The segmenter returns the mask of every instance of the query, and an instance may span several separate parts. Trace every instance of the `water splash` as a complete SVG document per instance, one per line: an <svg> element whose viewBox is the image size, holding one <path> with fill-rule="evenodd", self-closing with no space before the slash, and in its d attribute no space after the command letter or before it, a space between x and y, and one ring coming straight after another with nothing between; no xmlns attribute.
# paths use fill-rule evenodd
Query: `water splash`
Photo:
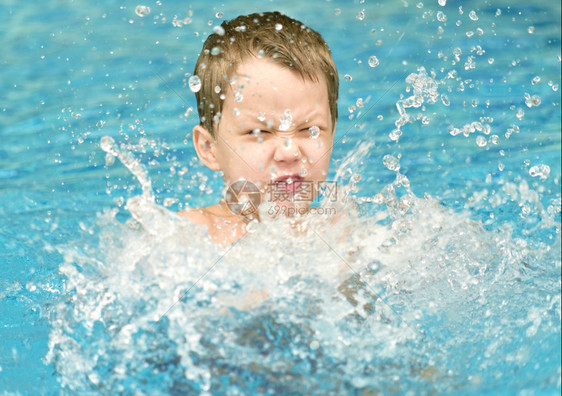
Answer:
<svg viewBox="0 0 562 396"><path fill-rule="evenodd" d="M559 240L549 249L536 249L511 235L508 227L490 232L464 214L447 209L430 197L418 198L411 192L407 178L397 171L396 180L373 197L356 196L362 160L369 154L373 143L360 144L342 162L335 174L346 196L334 204L341 211L336 218L319 216L307 220L306 229L287 219L262 216L262 221L251 225L252 231L232 247L220 248L211 241L204 230L155 205L143 195L135 198L135 220L120 224L113 211L105 211L79 240L59 248L64 255L63 272L72 301L62 300L52 312L49 360L55 363L64 387L70 391L128 390L155 393L254 392L268 386L286 392L339 390L369 392L389 388L401 393L413 388L430 393L441 393L451 389L473 391L506 371L517 371L522 365L541 364L554 357L548 345L560 335L560 284L538 284L539 274L560 272ZM521 199L535 200L531 190L520 188ZM114 146L105 141L104 148L119 155ZM459 353L464 356L462 363L456 364Z"/></svg>
<svg viewBox="0 0 562 396"><path fill-rule="evenodd" d="M151 181L143 164L129 151L123 151L118 148L114 139L109 136L104 136L100 141L100 145L101 149L111 156L118 158L137 179L141 185L144 199L149 202L154 202L154 198L153 194Z"/></svg>
<svg viewBox="0 0 562 396"><path fill-rule="evenodd" d="M411 73L406 78L407 87L405 91L413 93L408 97L397 101L396 106L400 117L395 122L396 128L388 135L392 141L398 141L402 133L401 128L408 123L412 123L417 120L407 112L407 108L419 108L426 104L435 104L440 97L438 90L439 83L435 78L435 73L428 74L424 67L419 67L417 73Z"/></svg>

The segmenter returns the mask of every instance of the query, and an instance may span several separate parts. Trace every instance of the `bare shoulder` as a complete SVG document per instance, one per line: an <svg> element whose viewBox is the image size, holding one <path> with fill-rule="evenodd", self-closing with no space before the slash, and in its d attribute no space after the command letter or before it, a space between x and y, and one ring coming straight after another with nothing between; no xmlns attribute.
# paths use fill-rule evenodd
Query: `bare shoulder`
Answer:
<svg viewBox="0 0 562 396"><path fill-rule="evenodd" d="M204 211L204 209L195 208L193 209L188 209L177 212L178 216L182 217L187 219L193 223L199 225L208 225L209 221L207 216Z"/></svg>
<svg viewBox="0 0 562 396"><path fill-rule="evenodd" d="M204 208L189 209L178 212L178 216L185 218L194 224L205 226L210 237L216 242L222 245L228 245L233 243L245 234L244 219L228 211L219 204L215 204Z"/></svg>

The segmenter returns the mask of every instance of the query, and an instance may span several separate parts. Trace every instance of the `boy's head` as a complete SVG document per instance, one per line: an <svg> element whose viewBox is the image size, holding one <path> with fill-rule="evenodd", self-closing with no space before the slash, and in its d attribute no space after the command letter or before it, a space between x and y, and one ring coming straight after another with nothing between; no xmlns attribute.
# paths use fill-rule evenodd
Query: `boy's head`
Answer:
<svg viewBox="0 0 562 396"><path fill-rule="evenodd" d="M270 193L266 200L280 202L284 208L307 207L316 196L318 183L324 181L328 171L337 117L338 75L328 47L320 35L302 24L277 12L272 12L239 17L223 24L206 41L195 68L195 74L201 79L201 89L196 93L201 124L194 127L193 138L197 154L206 166L215 171L221 171L226 184L244 180L254 183L263 193Z"/></svg>
<svg viewBox="0 0 562 396"><path fill-rule="evenodd" d="M300 22L278 12L266 12L240 16L230 21L225 21L206 39L193 73L201 79L201 88L196 95L200 124L216 138L216 129L222 114L224 99L230 89L230 82L238 66L252 57L267 59L278 65L295 71L304 78L317 82L321 76L327 84L332 126L337 121L338 74L328 46L319 33L307 27Z"/></svg>

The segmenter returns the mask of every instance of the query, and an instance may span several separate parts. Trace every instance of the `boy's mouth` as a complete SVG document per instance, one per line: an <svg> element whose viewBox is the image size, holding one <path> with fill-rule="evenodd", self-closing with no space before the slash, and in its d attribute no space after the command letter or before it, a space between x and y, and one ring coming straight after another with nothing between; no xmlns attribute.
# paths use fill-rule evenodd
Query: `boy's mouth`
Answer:
<svg viewBox="0 0 562 396"><path fill-rule="evenodd" d="M275 179L271 182L272 186L276 191L290 193L294 193L299 190L305 181L304 178L297 174L293 174L291 175L287 175L279 177Z"/></svg>

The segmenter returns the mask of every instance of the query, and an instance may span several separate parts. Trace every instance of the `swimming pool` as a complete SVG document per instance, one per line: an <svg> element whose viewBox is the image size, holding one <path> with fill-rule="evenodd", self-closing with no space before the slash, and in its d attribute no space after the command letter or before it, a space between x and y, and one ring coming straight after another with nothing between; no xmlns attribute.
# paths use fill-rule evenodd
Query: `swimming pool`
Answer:
<svg viewBox="0 0 562 396"><path fill-rule="evenodd" d="M239 3L165 1L140 3L89 2L78 0L35 5L10 0L1 4L2 72L0 167L0 390L10 394L107 393L190 394L315 393L560 394L560 167L560 5L555 2L477 1L458 3L343 1L247 1ZM231 250L212 247L197 229L177 221L166 212L216 201L221 192L221 180L197 164L188 136L197 118L187 81L204 38L224 18L263 9L279 9L320 31L332 48L341 76L340 116L330 177L357 208L344 225L345 239L319 219L311 222L307 234L288 238L287 224L266 220ZM123 153L132 153L146 169L158 207L140 198L141 184L126 167L106 155L99 144L103 136L111 136ZM134 12L139 4L150 6L150 13L143 17ZM402 109L411 120L397 129ZM420 106L406 107L414 92ZM138 219L131 222L128 208L135 208Z"/></svg>

